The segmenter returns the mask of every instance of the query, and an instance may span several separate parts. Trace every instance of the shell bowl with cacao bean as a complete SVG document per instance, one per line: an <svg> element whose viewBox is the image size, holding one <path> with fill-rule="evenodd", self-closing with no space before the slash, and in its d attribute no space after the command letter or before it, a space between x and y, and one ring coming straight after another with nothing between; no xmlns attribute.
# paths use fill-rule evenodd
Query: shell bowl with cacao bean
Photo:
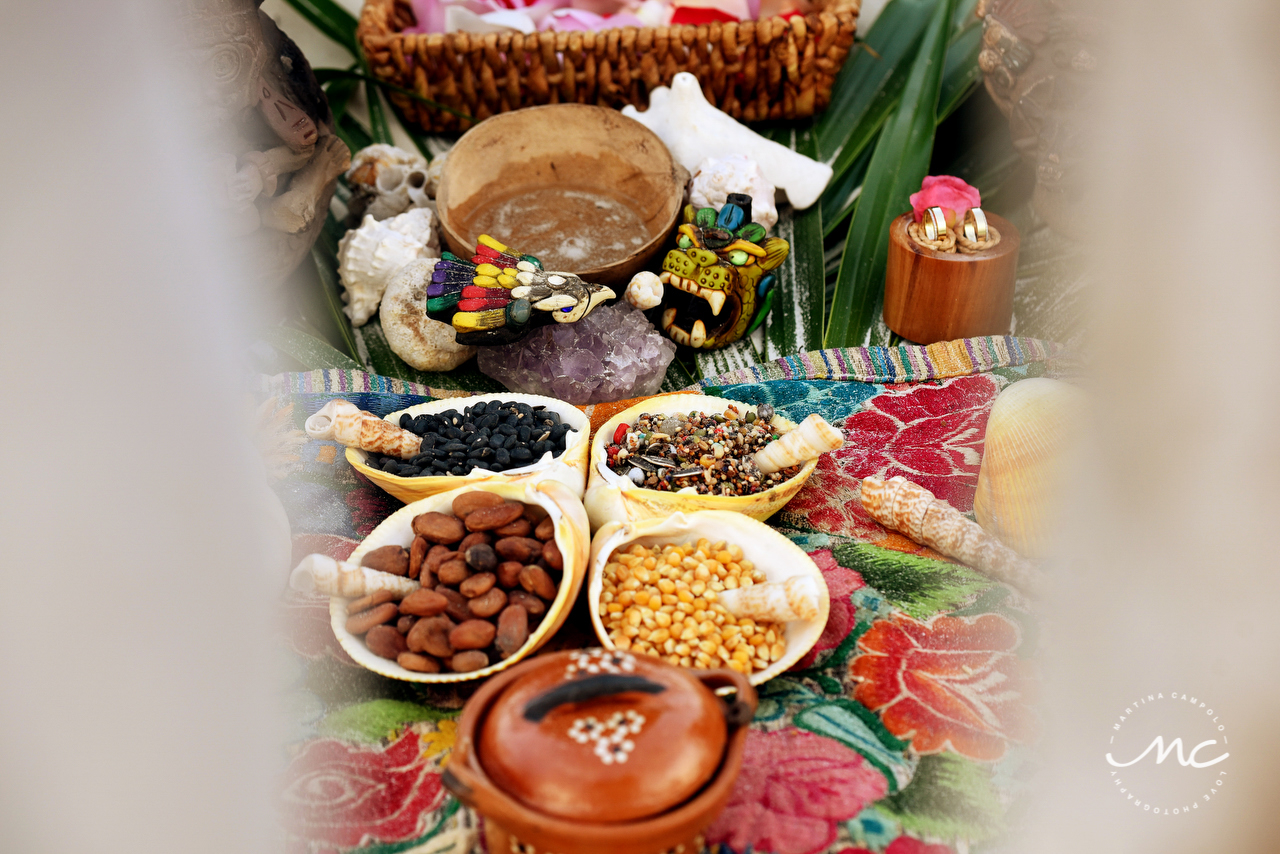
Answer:
<svg viewBox="0 0 1280 854"><path fill-rule="evenodd" d="M402 477L390 474L369 465L370 456L368 452L355 448L347 448L345 455L351 466L391 495L407 503L460 487L489 482L538 482L549 480L560 482L581 498L586 484L589 450L589 421L583 412L567 402L548 397L508 392L503 393L434 400L388 414L383 419L399 427L401 415L437 414L489 401L510 401L545 407L559 415L561 421L573 429L566 435L566 448L559 456L542 458L522 467L514 467L502 472L490 472L478 468L463 476L434 476Z"/></svg>
<svg viewBox="0 0 1280 854"><path fill-rule="evenodd" d="M542 508L554 521L554 541L562 556L563 568L554 599L548 602L542 620L529 630L527 640L512 654L475 671L427 673L408 670L395 661L375 654L360 637L347 631L349 599L333 596L329 603L332 630L343 649L361 666L389 678L426 683L450 683L486 678L529 656L549 640L564 622L585 578L590 542L588 521L578 496L562 483L552 480L535 483L528 480L513 482L491 480L486 482L472 483L413 502L395 512L375 528L348 558L350 564L360 564L365 555L379 548L394 545L409 549L415 538L412 521L422 514L433 512L451 514L454 498L463 493L480 491L492 493L507 501L516 501ZM462 478L450 478L456 483Z"/></svg>
<svg viewBox="0 0 1280 854"><path fill-rule="evenodd" d="M732 611L780 626L785 649L764 667L753 667L747 676L751 685L758 685L784 673L813 648L827 624L831 598L821 571L804 550L774 528L740 513L725 511L700 511L689 513L675 513L666 518L609 522L599 529L592 540L588 582L589 609L593 627L602 645L607 649L619 648L606 626L601 596L605 591L605 570L612 555L636 545L655 548L670 544L697 543L701 538L741 548L742 560L749 561L763 574L765 584L754 585L754 603L749 605L744 594L752 586L735 591L740 596ZM715 659L714 654L709 667L725 667L727 663ZM687 642L694 647L705 638L701 634ZM727 591L718 594L720 603L728 604ZM785 614L789 606L804 615ZM723 631L723 626L715 626L712 633ZM648 626L650 614L640 628ZM804 602L796 602L797 591ZM632 645L631 651L645 652Z"/></svg>
<svg viewBox="0 0 1280 854"><path fill-rule="evenodd" d="M693 411L709 413L724 412L729 405L735 406L743 416L757 411L757 407L744 403L706 395L676 394L650 398L617 414L598 429L591 442L590 472L585 501L587 512L593 528L597 528L612 520L662 519L676 512L688 513L706 510L721 510L737 512L762 521L773 515L795 496L816 468L817 459L806 461L798 473L784 482L755 494L743 495L716 495L661 491L638 486L628 478L609 469L606 450L620 424L633 424L643 413L671 415ZM771 424L783 434L797 425L780 415L774 415Z"/></svg>

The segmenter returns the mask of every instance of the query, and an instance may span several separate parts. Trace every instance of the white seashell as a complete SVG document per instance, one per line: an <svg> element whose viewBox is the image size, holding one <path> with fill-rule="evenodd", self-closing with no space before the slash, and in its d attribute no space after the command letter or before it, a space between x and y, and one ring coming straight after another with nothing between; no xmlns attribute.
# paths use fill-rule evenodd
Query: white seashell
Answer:
<svg viewBox="0 0 1280 854"><path fill-rule="evenodd" d="M696 77L686 71L675 74L671 87L657 87L650 94L649 108L643 113L628 105L622 109L623 114L645 125L663 140L676 160L691 171L708 158L742 154L755 161L767 181L786 192L789 201L797 209L804 209L815 203L833 175L832 168L761 136L709 104Z"/></svg>
<svg viewBox="0 0 1280 854"><path fill-rule="evenodd" d="M722 158L710 157L704 160L694 169L690 184L690 203L696 208L712 207L718 210L726 203L728 194L746 194L752 197L752 220L767 229L772 229L778 218L775 202L775 188L764 176L758 164L743 154L731 154Z"/></svg>
<svg viewBox="0 0 1280 854"><path fill-rule="evenodd" d="M640 310L646 310L656 306L662 301L664 290L663 283L656 274L646 271L642 271L634 275L624 291L624 297L627 303Z"/></svg>
<svg viewBox="0 0 1280 854"><path fill-rule="evenodd" d="M375 144L362 149L354 155L346 177L353 191L351 209L357 213L372 216L376 220L386 219L400 214L411 208L424 206L421 200L425 198L423 192L429 185L427 160L419 155L387 144Z"/></svg>
<svg viewBox="0 0 1280 854"><path fill-rule="evenodd" d="M794 579L806 579L792 583L797 594L807 588L808 594L797 598L813 603L815 610L797 601L809 616L787 621L783 639L787 647L782 657L748 677L751 684L758 685L785 672L813 647L825 628L829 613L830 595L821 572L804 550L776 530L741 513L729 511L710 510L685 513L676 512L662 518L648 518L633 522L609 521L598 530L592 540L588 579L588 598L590 615L597 636L605 648L615 648L600 614L604 570L612 553L636 543L647 546L696 541L701 537L737 545L742 549L744 559L750 560L769 582L762 587L785 586ZM727 590L718 594L722 602Z"/></svg>
<svg viewBox="0 0 1280 854"><path fill-rule="evenodd" d="M362 326L374 313L391 278L406 264L419 258L439 255L439 244L434 225L434 214L428 209L416 209L380 222L367 214L359 228L349 231L338 244L339 276L345 290L343 297L347 304L344 310L354 326Z"/></svg>
<svg viewBox="0 0 1280 854"><path fill-rule="evenodd" d="M430 371L446 371L454 369L475 354L477 348L457 344L453 326L428 318L426 311L427 289L438 258L428 258L409 262L393 276L382 299L379 315L383 332L391 349L409 365L419 370Z"/></svg>
<svg viewBox="0 0 1280 854"><path fill-rule="evenodd" d="M1034 378L1016 382L1000 393L992 407L987 424L984 452L974 500L974 516L982 527L1023 555L1034 558L1046 558L1050 549L1059 495L1077 435L1084 406L1084 393L1073 385L1046 378Z"/></svg>
<svg viewBox="0 0 1280 854"><path fill-rule="evenodd" d="M815 412L810 415L795 429L788 431L753 455L753 460L762 473L768 474L818 458L822 454L839 448L844 444L841 432Z"/></svg>
<svg viewBox="0 0 1280 854"><path fill-rule="evenodd" d="M421 437L371 413L363 411L348 401L341 399L330 400L316 413L307 418L304 424L304 431L313 439L339 442L347 447L408 459L418 454L421 447Z"/></svg>
<svg viewBox="0 0 1280 854"><path fill-rule="evenodd" d="M343 562L322 554L313 554L304 558L291 572L289 583L292 589L305 593L317 592L326 595L347 598L356 598L381 590L389 590L398 600L419 589L420 585L417 581L348 562Z"/></svg>
<svg viewBox="0 0 1280 854"><path fill-rule="evenodd" d="M819 614L822 592L812 575L797 575L780 582L773 581L748 587L722 591L718 595L719 602L735 617L749 617L757 621L770 622L788 622L794 620L815 620Z"/></svg>

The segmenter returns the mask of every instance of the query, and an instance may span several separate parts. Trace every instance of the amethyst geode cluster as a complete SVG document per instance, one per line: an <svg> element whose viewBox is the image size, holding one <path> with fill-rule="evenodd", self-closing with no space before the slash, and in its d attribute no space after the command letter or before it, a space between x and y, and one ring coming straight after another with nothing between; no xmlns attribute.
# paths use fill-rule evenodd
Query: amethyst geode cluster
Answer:
<svg viewBox="0 0 1280 854"><path fill-rule="evenodd" d="M549 325L538 328L521 341L507 345L480 348L478 362L480 371L506 385L509 390L555 397L577 405L617 400L657 393L676 351L676 345L657 331L641 312L622 302L602 306L575 323Z"/></svg>

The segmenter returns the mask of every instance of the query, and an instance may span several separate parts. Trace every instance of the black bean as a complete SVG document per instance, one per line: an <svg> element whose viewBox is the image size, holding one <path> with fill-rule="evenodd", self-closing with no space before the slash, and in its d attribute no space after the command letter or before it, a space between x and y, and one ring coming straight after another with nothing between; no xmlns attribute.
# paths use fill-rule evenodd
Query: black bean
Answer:
<svg viewBox="0 0 1280 854"><path fill-rule="evenodd" d="M515 407L518 412L526 416L532 416L533 412L532 407L526 403L516 403Z"/></svg>
<svg viewBox="0 0 1280 854"><path fill-rule="evenodd" d="M506 424L502 424L494 432L505 436L516 435L516 427Z"/></svg>
<svg viewBox="0 0 1280 854"><path fill-rule="evenodd" d="M468 450L468 445L458 442L451 442L443 446L442 450L451 454L459 451L464 452Z"/></svg>
<svg viewBox="0 0 1280 854"><path fill-rule="evenodd" d="M466 474L466 470L461 466L456 465L449 469L449 473L456 476L461 476Z"/></svg>
<svg viewBox="0 0 1280 854"><path fill-rule="evenodd" d="M459 418L460 414L456 409L449 409L439 414L439 417L447 421L452 424Z"/></svg>
<svg viewBox="0 0 1280 854"><path fill-rule="evenodd" d="M517 436L511 435L506 437L506 440L503 445L504 448L509 451L516 447L519 444Z"/></svg>
<svg viewBox="0 0 1280 854"><path fill-rule="evenodd" d="M537 458L541 458L546 453L552 449L552 444L547 441L541 441L533 443L532 448L533 455Z"/></svg>
<svg viewBox="0 0 1280 854"><path fill-rule="evenodd" d="M467 446L469 450L476 450L482 447L487 447L488 443L488 437L483 435L478 435L472 438L468 446Z"/></svg>
<svg viewBox="0 0 1280 854"><path fill-rule="evenodd" d="M398 462L394 459L388 458L380 467L384 472L393 473L398 466Z"/></svg>
<svg viewBox="0 0 1280 854"><path fill-rule="evenodd" d="M421 468L418 466L408 465L410 466L401 466L398 472L399 476L415 477L421 475Z"/></svg>
<svg viewBox="0 0 1280 854"><path fill-rule="evenodd" d="M551 436L552 440L557 440L564 436L571 428L567 425L562 423L557 425L551 429Z"/></svg>
<svg viewBox="0 0 1280 854"><path fill-rule="evenodd" d="M542 414L544 423L549 420L551 425L560 424L560 417L558 413L550 410L545 410Z"/></svg>
<svg viewBox="0 0 1280 854"><path fill-rule="evenodd" d="M456 440L462 438L464 432L456 427L447 427L442 431L443 435L452 440Z"/></svg>
<svg viewBox="0 0 1280 854"><path fill-rule="evenodd" d="M531 432L529 426L522 426L517 429L516 434L520 443L525 444L529 442L531 437L530 434Z"/></svg>
<svg viewBox="0 0 1280 854"><path fill-rule="evenodd" d="M493 464L505 467L509 465L511 461L511 455L508 449L502 448L495 451Z"/></svg>
<svg viewBox="0 0 1280 854"><path fill-rule="evenodd" d="M503 442L507 441L507 437L499 433L494 433L489 439L489 447L495 449L501 448Z"/></svg>
<svg viewBox="0 0 1280 854"><path fill-rule="evenodd" d="M448 456L448 461L452 464L457 464L467 459L467 456L465 450L463 451L451 452Z"/></svg>
<svg viewBox="0 0 1280 854"><path fill-rule="evenodd" d="M510 455L511 459L515 462L519 462L526 463L533 459L533 455L531 451L524 447L517 447L511 450Z"/></svg>
<svg viewBox="0 0 1280 854"><path fill-rule="evenodd" d="M403 413L400 417L399 422L399 426L403 429L409 429L413 422L413 417L407 413Z"/></svg>
<svg viewBox="0 0 1280 854"><path fill-rule="evenodd" d="M471 464L473 468L478 469L489 470L489 464L482 460L470 460Z"/></svg>
<svg viewBox="0 0 1280 854"><path fill-rule="evenodd" d="M423 435L421 449L427 449L432 447L438 442L438 438L434 433L428 432Z"/></svg>
<svg viewBox="0 0 1280 854"><path fill-rule="evenodd" d="M469 411L474 416L484 415L487 412L488 402L482 401L471 406Z"/></svg>

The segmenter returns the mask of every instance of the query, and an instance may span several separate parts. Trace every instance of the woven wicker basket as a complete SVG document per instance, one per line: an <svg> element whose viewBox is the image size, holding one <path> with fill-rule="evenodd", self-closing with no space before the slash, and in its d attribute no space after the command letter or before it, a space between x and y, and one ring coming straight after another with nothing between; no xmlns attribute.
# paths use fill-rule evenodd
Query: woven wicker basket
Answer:
<svg viewBox="0 0 1280 854"><path fill-rule="evenodd" d="M731 116L747 122L808 117L826 108L834 80L853 43L860 0L816 0L817 11L803 17L637 29L631 27L597 32L544 32L529 34L405 34L400 31L415 22L407 0L366 0L356 34L375 76L472 117L472 122L395 92L387 95L404 117L429 131L458 131L496 113L542 104L573 102L620 108L628 103L645 109L650 89L670 84L676 72L688 71L699 79L709 101Z"/></svg>

